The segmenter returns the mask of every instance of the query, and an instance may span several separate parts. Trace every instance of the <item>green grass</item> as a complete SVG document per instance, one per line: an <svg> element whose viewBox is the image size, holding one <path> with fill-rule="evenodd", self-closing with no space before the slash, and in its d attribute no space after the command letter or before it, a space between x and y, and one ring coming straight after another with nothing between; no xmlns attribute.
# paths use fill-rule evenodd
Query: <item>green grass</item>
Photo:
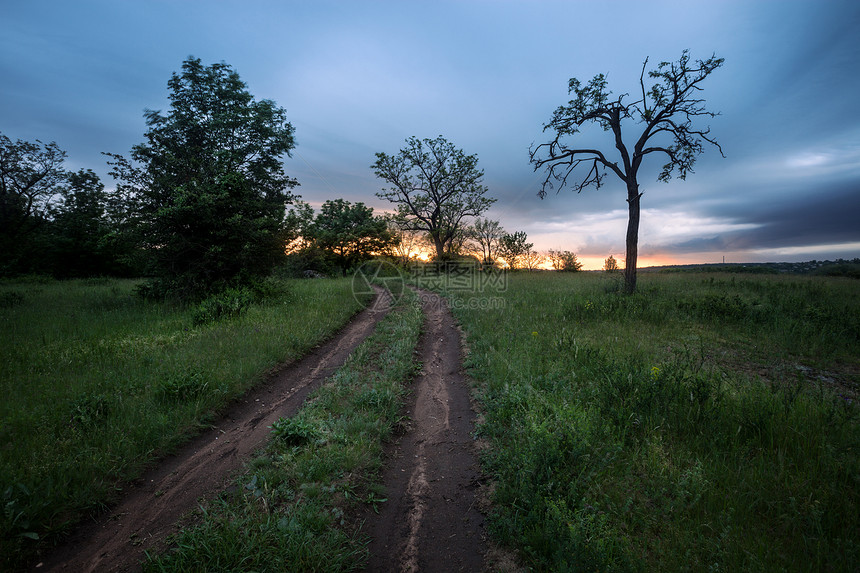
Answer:
<svg viewBox="0 0 860 573"><path fill-rule="evenodd" d="M448 290L471 349L466 365L478 384L485 420L478 431L491 443L483 463L495 482L491 528L497 539L518 551L525 563L536 570L618 570L663 571L814 570L856 571L860 563L860 409L856 400L860 379L860 292L857 281L816 277L641 274L638 294L622 296L618 279L602 274L510 274L505 292ZM480 297L504 297L503 309L473 303Z"/></svg>
<svg viewBox="0 0 860 573"><path fill-rule="evenodd" d="M137 282L99 279L84 281L2 282L0 289L0 473L3 509L0 531L0 563L13 567L47 545L68 525L99 510L118 495L123 483L139 474L146 465L204 427L217 410L261 380L270 368L299 356L343 325L360 307L347 280L273 282L269 296L233 318L204 322L195 321L195 309L143 301L133 293Z"/></svg>
<svg viewBox="0 0 860 573"><path fill-rule="evenodd" d="M236 482L232 492L225 493L202 509L195 526L183 530L168 553L150 558L145 571L360 571L367 559L366 540L352 516L359 508L384 502L378 478L382 463L382 445L399 421L398 415L406 389L404 384L416 371L413 355L423 320L416 296L409 290L394 309L377 327L376 331L357 348L343 367L320 388L296 416L279 420L272 426L272 439L261 456L253 460Z"/></svg>
<svg viewBox="0 0 860 573"><path fill-rule="evenodd" d="M509 274L505 291L499 281L441 280L466 333L470 351L466 365L476 382L484 420L478 431L490 444L482 462L495 483L490 527L496 539L517 551L526 565L535 570L800 570L855 571L860 563L860 422L860 289L854 279L776 275L642 274L637 295L623 296L618 278L598 273ZM4 502L2 552L7 566L68 523L116 496L115 486L200 426L230 397L244 391L280 360L297 356L354 312L348 281L290 281L284 294L227 319L194 325L194 310L143 302L132 295L132 281L0 283L0 429ZM412 352L422 317L410 296L296 417L274 424L272 445L248 467L234 490L207 504L196 525L177 537L177 550L148 562L148 570L348 570L361 565L367 549L350 516L357 507L379 502L380 444L396 423L403 382L413 371Z"/></svg>

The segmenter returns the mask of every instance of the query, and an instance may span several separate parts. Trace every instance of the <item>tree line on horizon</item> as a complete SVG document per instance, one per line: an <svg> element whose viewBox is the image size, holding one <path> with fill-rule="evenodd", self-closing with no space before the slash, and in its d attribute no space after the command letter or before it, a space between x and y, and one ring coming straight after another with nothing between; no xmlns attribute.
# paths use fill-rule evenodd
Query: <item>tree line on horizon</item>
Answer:
<svg viewBox="0 0 860 573"><path fill-rule="evenodd" d="M394 205L394 213L382 217L363 204L333 198L324 202L318 214L293 191L300 183L285 173L282 158L295 149L294 128L287 120L286 111L269 99L255 100L236 71L223 62L204 67L201 60L190 56L168 82L170 106L168 113L146 109L144 142L134 146L128 156L106 152L116 188L108 191L93 170L64 171L65 152L54 143L12 141L0 132L0 276L44 272L61 278L104 275L149 277L143 292L152 296L192 299L256 281L292 257L294 263L336 269L343 275L370 256L387 253L408 261L411 250L423 242L438 262L468 255L484 266L536 269L547 260L554 270L577 271L582 267L575 253L564 251L535 252L524 231L506 232L498 222L481 217L496 200L488 195L476 154L468 155L441 136L434 139L409 138L397 154L377 153L371 170L389 186L376 194ZM575 78L570 80L571 103L558 109L544 129L557 133L552 141L529 150L533 168L548 170L540 196L555 184L564 187L575 170L585 164L586 172L574 190L601 185L607 169L627 183L630 212L625 277L627 293L635 290L639 205L637 172L645 155L658 152L670 158L658 178L667 181L676 168L682 180L690 170L705 141L719 147L708 131L692 127L691 120L701 115L713 116L696 97L700 82L723 63L717 58L692 63L686 51L677 63L662 63L649 76L659 80L648 92L641 76L642 99L624 103L625 94L611 101L604 76L598 74L585 88ZM571 148L564 140L592 121L613 134L624 165L611 162L599 150ZM646 126L631 153L621 140L621 120L635 117ZM611 255L605 262L604 270L618 271L618 263Z"/></svg>
<svg viewBox="0 0 860 573"><path fill-rule="evenodd" d="M132 214L123 202L127 189L108 190L91 169L65 173L61 168L65 154L54 144L13 142L0 133L4 184L6 188L16 185L23 191L28 184L27 201L16 211L5 192L3 206L3 275L45 273L60 278L103 276L139 276L147 273L146 251L132 234ZM455 230L446 229L440 256L430 231L416 227L407 217L397 214L375 215L371 206L339 199L325 201L318 213L307 203L296 197L284 217L285 264L299 270L345 274L373 256L385 255L401 265L420 260L420 256L432 253L431 260L470 260L484 268L505 267L509 269L535 270L547 266L558 271L579 271L582 267L575 253L563 250L535 251L522 230L508 234L498 221L477 217L471 225L463 222ZM618 270L613 258L609 257L606 270ZM115 164L128 169L128 164L114 157ZM4 166L15 165L18 172Z"/></svg>

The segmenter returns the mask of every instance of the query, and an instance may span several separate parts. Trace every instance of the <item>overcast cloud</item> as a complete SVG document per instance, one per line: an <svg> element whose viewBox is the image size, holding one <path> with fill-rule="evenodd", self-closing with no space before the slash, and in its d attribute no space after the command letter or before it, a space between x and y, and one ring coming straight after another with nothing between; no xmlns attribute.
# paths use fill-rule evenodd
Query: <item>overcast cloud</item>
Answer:
<svg viewBox="0 0 860 573"><path fill-rule="evenodd" d="M499 199L488 214L510 231L525 230L538 248L573 249L594 268L610 254L623 259L626 214L625 191L620 181L576 194L566 189L541 200L536 196L544 177L528 164L528 147L545 139L542 128L555 108L567 102L567 79L606 73L613 93L634 92L643 60L674 60L687 48L694 58L724 57L727 62L704 83L707 108L722 114L708 123L727 156L708 148L686 181L656 182L661 158L646 162L640 182L643 191L640 263L793 260L860 257L860 117L855 110L860 87L860 3L855 1L581 2L470 0L451 2L117 1L4 0L0 30L0 131L13 139L54 141L69 154L67 169L92 168L111 186L102 151L126 153L145 133L143 110L167 107L167 80L190 54L209 64L222 60L235 68L257 98L272 99L287 110L299 143L286 169L301 182L300 194L313 205L338 196L382 209L391 207L374 196L382 185L369 168L376 152L395 153L409 136L445 138L480 160L491 195ZM612 150L602 131L584 131L583 141Z"/></svg>

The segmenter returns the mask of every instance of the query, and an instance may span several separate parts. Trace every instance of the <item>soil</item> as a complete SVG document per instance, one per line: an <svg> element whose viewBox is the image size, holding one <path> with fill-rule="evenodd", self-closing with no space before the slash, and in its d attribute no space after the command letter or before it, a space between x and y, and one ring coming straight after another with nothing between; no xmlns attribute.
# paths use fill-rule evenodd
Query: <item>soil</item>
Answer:
<svg viewBox="0 0 860 573"><path fill-rule="evenodd" d="M483 571L487 552L484 517L478 509L478 491L482 482L476 446L472 438L474 413L470 406L469 388L463 371L460 333L444 301L434 294L420 290L425 319L424 331L419 342L418 353L423 369L413 383L411 402L406 409L410 428L398 441L389 445L383 478L387 491L387 501L379 505L379 515L367 512L365 529L372 537L368 571L434 572Z"/></svg>
<svg viewBox="0 0 860 573"><path fill-rule="evenodd" d="M483 571L487 550L483 516L478 509L478 493L482 480L472 437L474 413L471 408L468 385L463 372L460 334L445 303L436 295L421 290L425 324L417 352L424 369L413 382L413 392L405 410L409 428L387 448L387 462L383 477L388 500L378 505L378 515L368 509L363 530L371 535L369 571ZM230 479L267 439L273 421L297 413L308 394L338 369L387 312L389 304L379 304L382 294L372 306L358 314L340 333L299 360L287 366L233 405L219 421L130 486L119 504L97 521L82 525L64 544L34 567L36 571L110 572L139 570L145 552L158 553L168 547L168 537L182 527L182 517L197 507L200 500L228 488Z"/></svg>
<svg viewBox="0 0 860 573"><path fill-rule="evenodd" d="M297 361L286 366L234 404L210 429L199 435L128 487L122 499L111 511L94 522L85 523L56 550L35 566L35 571L106 572L139 570L146 552L157 553L167 548L167 537L177 531L181 517L198 506L198 500L228 488L230 479L265 441L270 433L270 426L281 417L296 414L307 396L342 365L350 354L372 331L388 310L387 294L378 294L372 306L361 312L336 335Z"/></svg>

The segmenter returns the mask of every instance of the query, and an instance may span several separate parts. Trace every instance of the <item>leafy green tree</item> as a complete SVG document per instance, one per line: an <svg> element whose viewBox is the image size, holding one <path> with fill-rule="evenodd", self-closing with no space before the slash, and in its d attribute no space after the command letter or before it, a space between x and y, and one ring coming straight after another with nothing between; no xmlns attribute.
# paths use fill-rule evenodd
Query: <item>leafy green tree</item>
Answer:
<svg viewBox="0 0 860 573"><path fill-rule="evenodd" d="M174 73L168 83L170 110L167 114L150 110L145 115L148 128L144 142L132 148L131 160L112 154L112 175L123 183L123 191L133 203L135 212L128 218L137 231L137 238L149 253L154 282L150 286L153 293L192 298L268 273L284 254L286 205L294 199L291 189L298 183L284 173L281 158L295 147L294 128L286 119L286 111L269 100L255 100L236 71L223 62L204 67L200 59L190 58L183 63L181 73Z"/></svg>
<svg viewBox="0 0 860 573"><path fill-rule="evenodd" d="M499 245L498 256L503 259L511 270L515 270L519 267L520 261L525 255L531 251L533 243L527 243L527 234L522 231L518 231L511 234L506 233L501 237Z"/></svg>
<svg viewBox="0 0 860 573"><path fill-rule="evenodd" d="M289 252L300 250L306 247L312 239L312 228L315 214L312 206L306 202L299 199L295 199L292 205L286 212L285 220L286 250Z"/></svg>
<svg viewBox="0 0 860 573"><path fill-rule="evenodd" d="M617 261L611 254L605 261L603 270L606 272L618 272L619 268Z"/></svg>
<svg viewBox="0 0 860 573"><path fill-rule="evenodd" d="M487 196L487 188L481 184L484 172L477 168L477 155L467 155L440 135L435 139L420 140L415 137L408 138L405 147L396 155L376 153L377 161L371 166L377 176L393 186L376 195L397 205L397 215L404 223L404 229L427 232L433 244L437 259L446 259L451 252L450 243L461 236L466 217L479 217L496 200Z"/></svg>
<svg viewBox="0 0 860 573"><path fill-rule="evenodd" d="M470 237L470 226L461 225L452 236L445 248L445 254L444 258L448 260L452 260L460 258L476 258L471 255L470 250L468 246Z"/></svg>
<svg viewBox="0 0 860 573"><path fill-rule="evenodd" d="M326 200L310 228L311 237L316 246L332 255L344 276L351 267L391 248L394 243L394 238L389 229L388 222L384 217L373 215L373 209L360 202L353 204L342 199Z"/></svg>
<svg viewBox="0 0 860 573"><path fill-rule="evenodd" d="M139 220L134 193L126 186L120 185L115 188L107 191L104 207L104 216L106 223L107 233L100 238L100 245L103 251L109 254L112 268L109 274L115 275L139 277L145 275L151 258L151 252L145 250L145 242L140 239L140 227L136 224Z"/></svg>
<svg viewBox="0 0 860 573"><path fill-rule="evenodd" d="M81 169L68 174L68 182L60 191L61 198L54 210L53 222L51 226L51 250L54 258L53 267L54 273L60 276L90 276L104 274L113 274L110 252L105 240L110 231L106 215L107 193L97 174L90 170Z"/></svg>
<svg viewBox="0 0 860 573"><path fill-rule="evenodd" d="M573 189L579 192L588 186L601 187L607 169L627 185L628 223L626 243L625 291L631 293L635 292L641 193L639 187L638 176L643 160L651 154L663 155L667 160L657 179L668 182L674 171L682 180L690 172L705 143L713 145L722 153L720 146L710 135L710 128L694 127L694 121L702 117L713 117L718 114L705 110L704 100L699 97L702 82L725 61L721 58L712 57L692 62L686 49L677 62L662 62L648 75L657 81L646 89L644 77L648 59L643 64L639 83L641 98L625 103L626 92L611 100L605 76L599 73L584 86L575 78L569 79L569 92L575 96L566 106L559 106L543 129L556 133L553 139L530 150L530 160L535 170L546 169L547 176L538 195L543 198L556 181L562 189L573 176ZM599 149L568 144L567 138L576 136L583 126L592 122L612 133L611 145L619 154L614 160ZM632 140L625 139L623 129L630 122L638 125Z"/></svg>
<svg viewBox="0 0 860 573"><path fill-rule="evenodd" d="M296 199L287 211L285 219L286 236L285 245L285 263L280 272L295 277L327 275L331 274L335 271L331 254L319 248L313 240L313 229L315 214L313 207L300 199Z"/></svg>
<svg viewBox="0 0 860 573"><path fill-rule="evenodd" d="M66 174L62 166L66 155L54 142L45 144L38 140L34 143L18 140L14 142L0 132L0 275L32 269L32 261L21 261L28 250L28 242L34 233L48 221L51 203L65 181Z"/></svg>

